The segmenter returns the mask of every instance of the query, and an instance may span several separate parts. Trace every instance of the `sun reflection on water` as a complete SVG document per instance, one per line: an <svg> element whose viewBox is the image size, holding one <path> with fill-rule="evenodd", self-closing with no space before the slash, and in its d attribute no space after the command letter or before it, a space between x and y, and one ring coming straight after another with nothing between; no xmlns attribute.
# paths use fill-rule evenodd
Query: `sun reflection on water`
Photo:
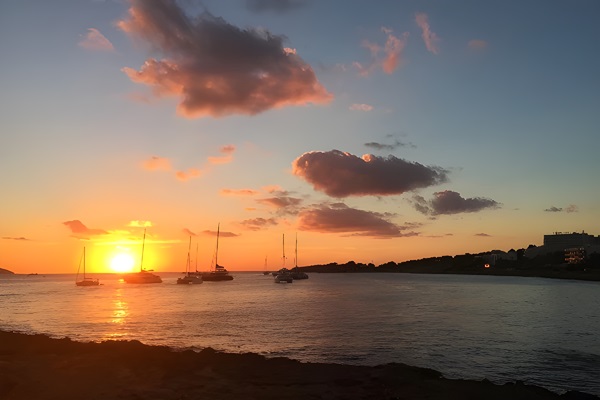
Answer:
<svg viewBox="0 0 600 400"><path fill-rule="evenodd" d="M123 297L122 288L117 288L115 291L114 298L112 302L112 313L110 317L110 322L115 329L115 332L107 333L105 339L111 340L122 339L128 336L128 333L125 327L129 314L129 306Z"/></svg>

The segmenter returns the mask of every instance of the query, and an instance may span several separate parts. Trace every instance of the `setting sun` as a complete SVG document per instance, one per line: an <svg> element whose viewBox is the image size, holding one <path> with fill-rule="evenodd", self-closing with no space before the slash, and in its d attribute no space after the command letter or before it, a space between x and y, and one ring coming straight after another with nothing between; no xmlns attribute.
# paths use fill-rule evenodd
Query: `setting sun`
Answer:
<svg viewBox="0 0 600 400"><path fill-rule="evenodd" d="M114 256L111 260L110 265L111 269L115 272L123 273L124 272L129 272L133 269L135 262L134 258L130 254L124 253L119 253Z"/></svg>

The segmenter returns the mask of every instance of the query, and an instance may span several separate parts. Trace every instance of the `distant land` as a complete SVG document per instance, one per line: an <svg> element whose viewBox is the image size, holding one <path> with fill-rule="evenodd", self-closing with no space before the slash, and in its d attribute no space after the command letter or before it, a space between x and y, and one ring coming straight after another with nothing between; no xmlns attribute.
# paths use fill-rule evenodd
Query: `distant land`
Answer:
<svg viewBox="0 0 600 400"><path fill-rule="evenodd" d="M581 262L574 264L565 263L565 251L558 251L530 258L525 257L525 249L512 250L507 253L497 250L475 254L466 253L462 255L433 257L407 261L398 263L391 261L377 266L371 263L367 264L350 261L344 264L333 263L300 267L304 272L319 273L375 273L379 272L394 273L451 274L537 277L594 281L600 281L600 254L594 252Z"/></svg>
<svg viewBox="0 0 600 400"><path fill-rule="evenodd" d="M15 273L11 271L6 269L0 268L0 274L13 274Z"/></svg>

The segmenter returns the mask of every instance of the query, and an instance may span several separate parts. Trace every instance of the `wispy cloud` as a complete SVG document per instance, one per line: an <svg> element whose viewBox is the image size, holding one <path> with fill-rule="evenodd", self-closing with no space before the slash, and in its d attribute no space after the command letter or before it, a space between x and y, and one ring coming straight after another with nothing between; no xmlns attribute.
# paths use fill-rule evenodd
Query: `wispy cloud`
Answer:
<svg viewBox="0 0 600 400"><path fill-rule="evenodd" d="M150 159L144 160L142 164L144 169L152 171L157 170L170 171L172 168L170 160L168 158L153 156Z"/></svg>
<svg viewBox="0 0 600 400"><path fill-rule="evenodd" d="M195 168L190 168L185 171L177 171L175 174L176 178L181 181L187 181L194 178L201 176L202 172L199 170Z"/></svg>
<svg viewBox="0 0 600 400"><path fill-rule="evenodd" d="M91 236L106 235L109 233L103 229L93 228L89 228L83 224L80 220L72 220L70 221L66 221L61 223L71 230L74 237L81 238L88 238Z"/></svg>
<svg viewBox="0 0 600 400"><path fill-rule="evenodd" d="M434 166L425 166L419 163L411 162L391 156L383 157L367 154L360 157L337 150L326 152L315 151L305 153L292 162L293 173L312 184L315 189L324 192L330 196L339 198L348 196L383 195L397 195L405 192L446 182L448 171L440 167Z"/></svg>
<svg viewBox="0 0 600 400"><path fill-rule="evenodd" d="M477 39L473 39L468 42L468 47L473 50L477 51L486 49L488 46L488 42L484 40Z"/></svg>
<svg viewBox="0 0 600 400"><path fill-rule="evenodd" d="M386 150L391 151L397 149L395 148L404 147L416 148L417 147L413 144L408 142L409 143L402 142L396 139L393 144L387 144L376 142L368 142L364 144L367 148L368 147L378 150Z"/></svg>
<svg viewBox="0 0 600 400"><path fill-rule="evenodd" d="M131 227L152 227L153 225L151 221L143 220L133 220L129 222L128 226Z"/></svg>
<svg viewBox="0 0 600 400"><path fill-rule="evenodd" d="M378 44L365 40L362 42L362 46L368 49L371 54L371 60L369 64L365 65L359 62L354 62L353 66L358 69L360 75L364 76L368 76L375 70L381 68L386 74L392 74L402 63L402 53L409 37L409 33L405 32L399 37L395 36L392 30L383 26L381 30L388 36L383 47Z"/></svg>
<svg viewBox="0 0 600 400"><path fill-rule="evenodd" d="M188 236L190 236L194 237L198 236L197 234L193 232L189 229L188 228L184 228L183 227L182 232Z"/></svg>
<svg viewBox="0 0 600 400"><path fill-rule="evenodd" d="M474 236L481 237L491 237L491 235L484 233L476 233L478 234L474 234Z"/></svg>
<svg viewBox="0 0 600 400"><path fill-rule="evenodd" d="M221 146L220 152L225 155L217 157L208 157L208 159L209 163L214 164L223 164L230 163L233 159L233 154L235 151L235 146L233 145L227 145L222 147Z"/></svg>
<svg viewBox="0 0 600 400"><path fill-rule="evenodd" d="M273 11L278 13L282 13L297 9L305 6L309 4L309 0L245 0L246 6L250 11L256 12Z"/></svg>
<svg viewBox="0 0 600 400"><path fill-rule="evenodd" d="M175 96L179 98L178 113L186 117L224 116L234 114L254 115L272 109L286 106L328 103L333 97L319 82L312 68L297 55L284 50L284 37L273 34L263 29L241 29L207 12L193 18L186 15L175 1L158 1L130 0L129 18L119 21L118 26L129 35L145 40L157 51L164 55L163 59L148 58L139 71L128 67L122 69L132 81L150 86L157 96Z"/></svg>
<svg viewBox="0 0 600 400"><path fill-rule="evenodd" d="M417 232L412 231L417 225L410 224L404 227L395 224L388 220L392 217L392 215L366 211L349 207L342 203L337 203L333 204L323 204L300 212L298 219L298 225L300 230L324 233L340 233L349 236L366 236L376 238L387 238L409 236L418 236Z"/></svg>
<svg viewBox="0 0 600 400"><path fill-rule="evenodd" d="M546 212L561 212L572 213L580 211L578 206L574 204L571 204L566 207L565 208L552 206L546 209L543 210Z"/></svg>
<svg viewBox="0 0 600 400"><path fill-rule="evenodd" d="M360 103L362 104L355 103L350 106L349 109L355 111L359 111L368 112L373 110L373 106L372 106L368 104Z"/></svg>
<svg viewBox="0 0 600 400"><path fill-rule="evenodd" d="M464 198L457 192L448 190L434 193L434 197L428 201L421 196L413 196L413 205L418 212L429 215L441 215L476 212L486 209L495 209L500 207L500 204L494 200L480 197L470 198Z"/></svg>
<svg viewBox="0 0 600 400"><path fill-rule="evenodd" d="M434 54L438 54L439 50L438 46L439 38L436 33L432 31L429 24L428 17L425 13L417 13L415 18L417 25L421 28L422 32L422 37L428 50L429 51Z"/></svg>
<svg viewBox="0 0 600 400"><path fill-rule="evenodd" d="M32 240L24 237L10 237L4 236L6 237L2 237L2 239L7 240L24 241L28 241Z"/></svg>
<svg viewBox="0 0 600 400"><path fill-rule="evenodd" d="M87 32L79 42L79 46L88 50L105 51L113 51L114 47L110 41L98 30L94 28L89 28Z"/></svg>
<svg viewBox="0 0 600 400"><path fill-rule="evenodd" d="M259 191L251 189L236 189L238 190L230 189L222 189L221 191L220 189L220 194L224 196L254 196L260 193Z"/></svg>
<svg viewBox="0 0 600 400"><path fill-rule="evenodd" d="M270 226L274 226L278 224L276 219L272 218L255 218L253 219L249 219L245 220L240 223L243 227L249 230L256 231L263 229Z"/></svg>

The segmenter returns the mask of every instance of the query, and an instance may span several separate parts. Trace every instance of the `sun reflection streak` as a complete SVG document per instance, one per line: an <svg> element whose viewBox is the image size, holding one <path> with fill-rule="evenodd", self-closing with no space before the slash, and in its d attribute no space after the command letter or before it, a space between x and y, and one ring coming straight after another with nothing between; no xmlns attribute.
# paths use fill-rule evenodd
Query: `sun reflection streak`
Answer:
<svg viewBox="0 0 600 400"><path fill-rule="evenodd" d="M106 334L106 339L112 340L117 339L122 339L129 335L128 334L126 328L125 328L127 320L129 316L129 306L127 302L123 298L122 288L117 288L115 292L115 296L112 303L112 314L110 318L110 322L114 328L114 332Z"/></svg>

